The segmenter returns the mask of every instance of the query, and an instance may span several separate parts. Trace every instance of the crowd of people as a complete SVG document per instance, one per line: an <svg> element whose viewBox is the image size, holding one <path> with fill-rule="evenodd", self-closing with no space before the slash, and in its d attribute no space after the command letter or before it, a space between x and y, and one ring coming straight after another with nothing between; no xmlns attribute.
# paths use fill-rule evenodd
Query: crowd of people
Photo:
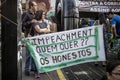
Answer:
<svg viewBox="0 0 120 80"><path fill-rule="evenodd" d="M109 48L110 51L113 47L113 43L114 39L119 39L120 37L120 26L119 28L120 24L120 16L116 14L113 12L109 12L107 13L100 13L96 16L94 16L96 17L92 19L88 18L85 18L81 19L81 24L80 28L91 26L98 25L103 25L104 40L105 42L105 50L106 52Z"/></svg>
<svg viewBox="0 0 120 80"><path fill-rule="evenodd" d="M42 2L38 4L33 0L30 0L29 3L29 9L25 11L22 15L22 30L24 33L26 38L27 37L36 36L44 34L47 34L53 32L51 33L56 32L57 32L57 23L56 18L55 16L51 16L49 20L47 19L46 18L47 11L46 8L46 4L43 2ZM103 25L104 27L104 33L105 52L108 48L111 49L112 45L111 39L114 38L118 38L119 40L120 36L120 16L113 13L114 12L109 12L109 13L105 15L106 14L100 13L91 24L87 20L83 19L82 20L80 29L82 26L82 28L84 27L96 25ZM30 71L34 71L35 77L35 78L39 78L40 76L38 72L33 59L30 54L30 50L29 52L27 45L26 48L26 55L25 66L24 71L25 75L29 76L30 75ZM120 80L120 61L117 62L119 63L113 64L109 64L111 65L107 64L110 65L106 67L108 68L107 71L108 79L111 80ZM114 76L119 76L119 78L113 79L112 78L116 77ZM103 63L104 67L106 65L104 61ZM112 67L109 66L112 65ZM107 39L106 37L107 35ZM110 78L112 79L109 79Z"/></svg>
<svg viewBox="0 0 120 80"><path fill-rule="evenodd" d="M119 40L117 42L118 46L118 50L120 47L120 41L119 43L120 37L120 16L116 14L113 12L108 12L107 14L101 13L97 14L99 15L97 16L93 19L89 20L90 19L84 19L84 17L81 21L81 26L79 26L83 28L85 27L97 25L103 25L104 43L105 49L105 53L107 61L106 62L102 62L102 66L106 67L106 75L100 80L120 80L120 58L118 55L117 57L117 61L116 58L113 62L113 60L108 60L107 54L108 56L108 54L110 50L112 54L115 54L111 51L115 46L116 48L116 43L114 43L115 40ZM116 51L116 54L120 54L120 51L118 51L120 50ZM97 62L95 62L95 64L97 67L99 63Z"/></svg>

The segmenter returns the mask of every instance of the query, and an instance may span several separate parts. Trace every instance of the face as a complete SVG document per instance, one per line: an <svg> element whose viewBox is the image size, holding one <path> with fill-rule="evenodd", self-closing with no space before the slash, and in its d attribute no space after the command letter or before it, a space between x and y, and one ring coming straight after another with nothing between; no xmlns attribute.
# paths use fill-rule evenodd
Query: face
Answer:
<svg viewBox="0 0 120 80"><path fill-rule="evenodd" d="M43 12L42 17L42 19L45 19L46 14L47 13Z"/></svg>
<svg viewBox="0 0 120 80"><path fill-rule="evenodd" d="M108 14L110 15L107 15L110 20L112 18L112 14Z"/></svg>
<svg viewBox="0 0 120 80"><path fill-rule="evenodd" d="M37 3L35 2L33 2L33 8L32 8L35 13L37 10Z"/></svg>
<svg viewBox="0 0 120 80"><path fill-rule="evenodd" d="M120 65L118 66L112 71L111 75L109 75L110 80L120 80Z"/></svg>

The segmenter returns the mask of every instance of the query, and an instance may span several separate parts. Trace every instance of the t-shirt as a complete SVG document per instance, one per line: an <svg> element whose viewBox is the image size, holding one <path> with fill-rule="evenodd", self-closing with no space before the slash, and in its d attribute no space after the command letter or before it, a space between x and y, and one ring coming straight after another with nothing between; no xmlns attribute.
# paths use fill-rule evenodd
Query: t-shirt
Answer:
<svg viewBox="0 0 120 80"><path fill-rule="evenodd" d="M119 15L115 15L111 20L111 24L114 25L115 24L116 28L115 26L117 34L120 36L120 16Z"/></svg>
<svg viewBox="0 0 120 80"><path fill-rule="evenodd" d="M95 20L90 20L89 25L89 26L93 26Z"/></svg>
<svg viewBox="0 0 120 80"><path fill-rule="evenodd" d="M42 29L47 28L47 23L45 22L41 22L43 23L36 22L36 24L35 22L33 26L36 27L34 26L39 25L40 28ZM34 31L34 35L39 34L39 35L44 34L46 33L42 32L37 32L35 29Z"/></svg>

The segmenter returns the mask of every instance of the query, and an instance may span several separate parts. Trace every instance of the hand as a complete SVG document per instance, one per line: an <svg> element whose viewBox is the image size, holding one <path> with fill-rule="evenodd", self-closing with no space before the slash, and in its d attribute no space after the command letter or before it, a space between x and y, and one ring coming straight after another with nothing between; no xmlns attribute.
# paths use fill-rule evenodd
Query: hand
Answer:
<svg viewBox="0 0 120 80"><path fill-rule="evenodd" d="M48 28L45 28L45 33L49 33L50 32Z"/></svg>
<svg viewBox="0 0 120 80"><path fill-rule="evenodd" d="M38 20L34 19L31 21L32 23L37 22L37 21Z"/></svg>

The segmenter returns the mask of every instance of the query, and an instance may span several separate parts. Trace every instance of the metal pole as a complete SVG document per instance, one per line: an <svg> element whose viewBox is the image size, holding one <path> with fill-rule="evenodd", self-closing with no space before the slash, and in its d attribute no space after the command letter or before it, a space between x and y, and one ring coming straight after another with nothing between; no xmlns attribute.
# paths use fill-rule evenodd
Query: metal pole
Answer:
<svg viewBox="0 0 120 80"><path fill-rule="evenodd" d="M17 68L17 24L16 26L17 22L17 0L1 0L1 4L3 5L1 5L2 12L1 10L2 20L1 18L2 22L2 49L1 47L2 53L2 80L17 80L17 71L18 73ZM2 4L2 3L3 2L5 3Z"/></svg>

